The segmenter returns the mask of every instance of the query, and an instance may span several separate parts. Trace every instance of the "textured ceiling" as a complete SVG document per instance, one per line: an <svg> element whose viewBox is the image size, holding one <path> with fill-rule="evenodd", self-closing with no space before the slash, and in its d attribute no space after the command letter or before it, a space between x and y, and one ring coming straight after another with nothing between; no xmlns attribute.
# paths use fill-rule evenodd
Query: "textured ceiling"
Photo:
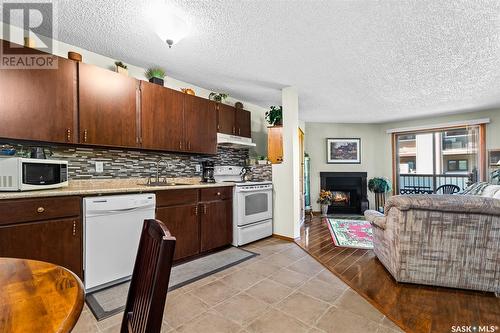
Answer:
<svg viewBox="0 0 500 333"><path fill-rule="evenodd" d="M307 121L353 122L377 122L490 108L500 106L500 1L393 1L314 1L308 0L300 1L172 0L165 3L184 15L191 26L191 34L171 49L155 35L153 15L159 2L140 0L60 0L58 4L58 39L138 66L162 65L169 76L217 91L225 91L234 97L266 107L280 102L282 87L294 85L299 89L300 117Z"/></svg>

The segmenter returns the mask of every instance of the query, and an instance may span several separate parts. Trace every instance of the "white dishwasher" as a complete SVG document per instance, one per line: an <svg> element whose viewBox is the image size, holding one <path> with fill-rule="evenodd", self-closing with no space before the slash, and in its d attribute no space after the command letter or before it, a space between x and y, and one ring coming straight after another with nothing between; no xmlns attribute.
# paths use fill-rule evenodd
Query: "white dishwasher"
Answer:
<svg viewBox="0 0 500 333"><path fill-rule="evenodd" d="M121 195L89 197L83 199L84 219L84 281L86 292L93 291L131 279L144 219L155 219L155 194L132 194L130 195Z"/></svg>

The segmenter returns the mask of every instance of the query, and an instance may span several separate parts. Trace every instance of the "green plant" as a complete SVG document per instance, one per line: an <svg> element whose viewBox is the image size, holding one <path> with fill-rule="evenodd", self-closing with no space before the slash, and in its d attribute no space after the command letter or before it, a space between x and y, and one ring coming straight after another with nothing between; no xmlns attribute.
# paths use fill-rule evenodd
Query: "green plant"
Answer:
<svg viewBox="0 0 500 333"><path fill-rule="evenodd" d="M268 123L272 126L274 126L282 124L282 106L271 106L269 111L265 112L265 117Z"/></svg>
<svg viewBox="0 0 500 333"><path fill-rule="evenodd" d="M389 180L385 178L379 177L375 177L371 179L370 179L368 183L368 188L371 192L376 193L385 193L390 191L391 189L391 184Z"/></svg>
<svg viewBox="0 0 500 333"><path fill-rule="evenodd" d="M123 62L119 61L115 61L115 65L118 67L120 67L126 69L127 69L127 64L126 66Z"/></svg>
<svg viewBox="0 0 500 333"><path fill-rule="evenodd" d="M209 99L217 102L221 102L227 98L229 96L225 93L219 93L211 92L209 95Z"/></svg>
<svg viewBox="0 0 500 333"><path fill-rule="evenodd" d="M165 77L165 70L159 67L152 67L154 68L150 68L145 71L145 75L147 79L157 78L162 79Z"/></svg>
<svg viewBox="0 0 500 333"><path fill-rule="evenodd" d="M258 160L266 160L267 159L266 156L258 156L258 158L257 156Z"/></svg>

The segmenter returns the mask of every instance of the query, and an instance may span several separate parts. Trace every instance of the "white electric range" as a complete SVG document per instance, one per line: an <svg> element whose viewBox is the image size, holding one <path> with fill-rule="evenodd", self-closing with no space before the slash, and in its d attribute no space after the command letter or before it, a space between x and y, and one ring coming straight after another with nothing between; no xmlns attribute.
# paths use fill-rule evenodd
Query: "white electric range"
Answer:
<svg viewBox="0 0 500 333"><path fill-rule="evenodd" d="M242 167L236 166L216 166L214 170L214 177L217 182L235 182L233 201L233 246L240 246L272 235L273 231L272 221L273 213L273 208L272 181L241 181L241 174Z"/></svg>

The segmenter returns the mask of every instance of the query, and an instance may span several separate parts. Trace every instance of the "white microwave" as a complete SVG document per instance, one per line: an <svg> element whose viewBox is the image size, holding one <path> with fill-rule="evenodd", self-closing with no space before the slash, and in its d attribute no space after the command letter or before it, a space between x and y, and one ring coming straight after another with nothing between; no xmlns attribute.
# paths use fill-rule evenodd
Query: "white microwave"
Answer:
<svg viewBox="0 0 500 333"><path fill-rule="evenodd" d="M36 159L16 157L2 157L0 160L0 191L26 191L58 188L68 186L68 162L60 160Z"/></svg>

